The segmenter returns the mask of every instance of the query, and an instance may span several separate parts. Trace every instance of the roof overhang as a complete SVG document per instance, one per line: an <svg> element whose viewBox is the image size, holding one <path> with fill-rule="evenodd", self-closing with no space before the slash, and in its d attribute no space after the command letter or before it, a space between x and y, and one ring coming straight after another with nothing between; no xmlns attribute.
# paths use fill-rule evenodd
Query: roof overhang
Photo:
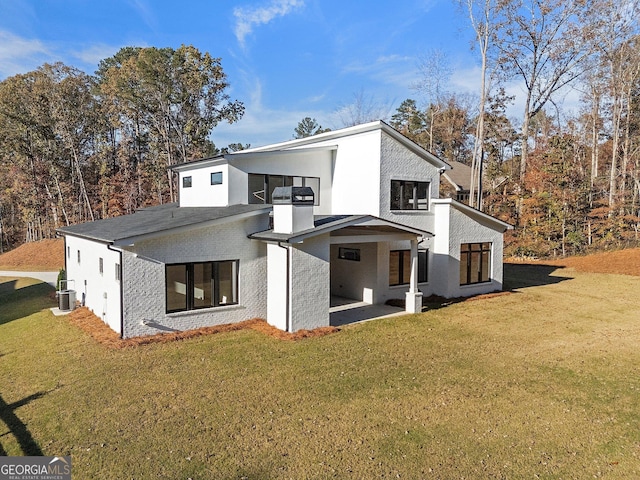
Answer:
<svg viewBox="0 0 640 480"><path fill-rule="evenodd" d="M467 205L450 198L431 199L432 205L447 205L465 214L479 223L487 226L496 230L504 232L514 228L512 225L499 219Z"/></svg>
<svg viewBox="0 0 640 480"><path fill-rule="evenodd" d="M306 239L315 237L324 234L330 234L330 244L361 243L422 239L433 236L432 233L369 215L350 215L352 216L318 217L315 228L293 233L277 233L271 230L250 234L249 238L262 241L292 244L303 243Z"/></svg>
<svg viewBox="0 0 640 480"><path fill-rule="evenodd" d="M405 136L383 121L380 120L342 129L328 132L300 139L295 139L284 142L249 149L245 151L233 153L232 155L239 155L261 152L280 152L290 150L295 150L312 145L322 143L326 144L340 138L371 132L377 130L381 130L396 140L414 153L443 171L451 169L449 164L423 148Z"/></svg>

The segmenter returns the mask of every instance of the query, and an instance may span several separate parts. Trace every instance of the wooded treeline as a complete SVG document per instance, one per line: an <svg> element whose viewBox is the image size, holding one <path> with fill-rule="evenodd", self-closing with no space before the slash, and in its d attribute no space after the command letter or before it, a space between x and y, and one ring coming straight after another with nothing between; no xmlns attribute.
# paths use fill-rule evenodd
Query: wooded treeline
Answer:
<svg viewBox="0 0 640 480"><path fill-rule="evenodd" d="M448 90L451 81L446 56L431 52L422 59L422 80L415 85L417 98L404 100L389 122L405 135L446 160L456 160L471 166L470 204L516 226L506 237L506 254L525 256L569 255L604 248L617 248L640 244L640 29L638 0L455 0L468 18L479 61L479 92L471 96ZM175 200L176 193L167 166L221 151L208 139L212 129L221 121L235 122L242 116L245 107L227 96L228 83L219 60L188 45L177 48L125 48L101 62L94 76L60 63L0 81L0 251L29 241L52 237L59 226L130 213L140 207ZM372 120L362 94L348 111L347 119ZM299 124L296 137L325 130L310 117ZM563 109L563 99L579 93L580 109ZM511 104L523 105L520 119L509 118L506 112ZM237 143L221 150L237 150L245 147Z"/></svg>
<svg viewBox="0 0 640 480"><path fill-rule="evenodd" d="M430 55L423 63L424 80L416 86L423 103L406 99L391 118L391 124L411 139L447 160L456 160L472 167L470 205L507 221L517 228L506 236L506 254L522 256L570 255L597 249L618 248L640 244L640 29L638 1L633 0L458 0L473 28L476 51L480 59L481 90L477 96L470 97L446 90L448 70L437 55ZM524 105L520 120L509 119L505 112L515 99L504 92L515 80L523 87L518 103ZM570 93L580 95L579 111L563 111L562 100Z"/></svg>
<svg viewBox="0 0 640 480"><path fill-rule="evenodd" d="M130 213L140 207L174 201L176 194L167 166L219 152L208 137L213 127L222 121L234 122L244 114L244 105L238 101L231 101L226 93L228 85L220 60L189 46L177 48L123 48L113 57L103 60L94 76L63 64L45 65L31 72L10 77L0 83L0 252L25 242L53 237L57 227Z"/></svg>

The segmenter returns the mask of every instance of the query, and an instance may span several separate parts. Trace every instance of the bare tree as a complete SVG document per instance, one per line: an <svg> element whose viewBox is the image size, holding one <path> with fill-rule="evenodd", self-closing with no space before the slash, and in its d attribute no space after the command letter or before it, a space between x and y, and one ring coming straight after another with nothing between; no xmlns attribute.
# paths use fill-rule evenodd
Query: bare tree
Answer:
<svg viewBox="0 0 640 480"><path fill-rule="evenodd" d="M413 85L413 88L423 95L428 106L427 111L428 134L429 138L428 150L434 152L434 130L436 123L436 119L442 111L442 106L446 103L445 100L449 95L445 88L451 76L451 68L447 60L447 56L442 50L432 49L423 57L419 61L420 80Z"/></svg>
<svg viewBox="0 0 640 480"><path fill-rule="evenodd" d="M609 209L613 208L620 189L623 196L626 183L625 179L629 157L629 132L633 89L640 75L640 64L637 37L640 33L639 21L640 12L636 1L622 2L614 0L595 0L585 16L585 21L591 25L591 42L596 52L597 74L599 79L604 79L606 87L603 91L607 97L610 109L608 122L612 146L609 176ZM623 177L619 185L618 180Z"/></svg>
<svg viewBox="0 0 640 480"><path fill-rule="evenodd" d="M514 0L505 3L505 23L496 31L495 42L500 51L500 59L502 67L507 75L518 77L523 81L526 95L522 123L522 146L520 166L520 178L524 177L526 171L528 151L529 121L551 100L553 95L571 83L583 73L585 61L590 53L583 42L585 25L579 20L587 7L582 0Z"/></svg>
<svg viewBox="0 0 640 480"><path fill-rule="evenodd" d="M482 210L482 169L484 154L485 130L485 107L492 88L488 78L490 49L493 44L493 33L499 26L499 18L501 9L498 0L458 0L466 6L470 22L475 34L475 39L481 62L480 83L480 96L478 104L478 109L471 169L469 205Z"/></svg>
<svg viewBox="0 0 640 480"><path fill-rule="evenodd" d="M358 92L353 94L353 100L351 103L344 105L337 110L335 114L340 124L344 127L348 127L379 120L385 120L389 117L393 107L387 102L387 104L381 102L375 99L374 95L367 95L363 89Z"/></svg>

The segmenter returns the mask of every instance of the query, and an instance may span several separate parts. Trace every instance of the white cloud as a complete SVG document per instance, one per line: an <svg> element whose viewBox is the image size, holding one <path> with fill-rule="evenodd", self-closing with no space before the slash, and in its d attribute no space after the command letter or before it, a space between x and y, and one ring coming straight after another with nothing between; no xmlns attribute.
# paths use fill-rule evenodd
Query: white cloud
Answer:
<svg viewBox="0 0 640 480"><path fill-rule="evenodd" d="M0 77L2 78L29 71L36 68L48 60L51 61L52 52L39 40L35 39L27 39L19 37L9 32L0 30Z"/></svg>
<svg viewBox="0 0 640 480"><path fill-rule="evenodd" d="M71 55L87 65L93 65L97 68L99 62L114 55L120 50L121 46L116 46L104 44L94 44L83 49L71 52Z"/></svg>
<svg viewBox="0 0 640 480"><path fill-rule="evenodd" d="M255 8L249 7L238 7L234 9L234 15L236 19L236 23L234 31L239 44L244 48L247 35L251 34L254 28L261 25L267 24L275 18L286 15L296 8L304 5L304 0L273 0L268 5Z"/></svg>
<svg viewBox="0 0 640 480"><path fill-rule="evenodd" d="M153 29L157 29L157 20L152 8L148 4L147 0L129 0L130 5L137 11L140 17L145 24L149 27Z"/></svg>

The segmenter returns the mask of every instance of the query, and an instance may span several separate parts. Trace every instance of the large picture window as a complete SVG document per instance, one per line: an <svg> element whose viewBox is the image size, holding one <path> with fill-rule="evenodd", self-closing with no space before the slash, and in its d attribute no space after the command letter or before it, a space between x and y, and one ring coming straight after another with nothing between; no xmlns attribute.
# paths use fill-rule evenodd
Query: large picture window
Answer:
<svg viewBox="0 0 640 480"><path fill-rule="evenodd" d="M314 205L319 205L320 181L319 177L308 177L280 175L248 174L248 203L253 204L271 204L273 191L276 187L293 186L303 186L310 187L314 193Z"/></svg>
<svg viewBox="0 0 640 480"><path fill-rule="evenodd" d="M166 286L166 309L167 313L237 304L238 300L238 260L231 261L209 262L167 265L165 274Z"/></svg>
<svg viewBox="0 0 640 480"><path fill-rule="evenodd" d="M490 273L491 243L473 243L461 244L460 251L460 285L466 285L486 282L490 282Z"/></svg>
<svg viewBox="0 0 640 480"><path fill-rule="evenodd" d="M429 206L429 182L408 181L398 180L391 180L391 210L428 210Z"/></svg>
<svg viewBox="0 0 640 480"><path fill-rule="evenodd" d="M389 286L405 285L410 283L411 269L411 250L394 250L390 251L389 262ZM418 250L418 283L426 283L428 280L428 250Z"/></svg>

